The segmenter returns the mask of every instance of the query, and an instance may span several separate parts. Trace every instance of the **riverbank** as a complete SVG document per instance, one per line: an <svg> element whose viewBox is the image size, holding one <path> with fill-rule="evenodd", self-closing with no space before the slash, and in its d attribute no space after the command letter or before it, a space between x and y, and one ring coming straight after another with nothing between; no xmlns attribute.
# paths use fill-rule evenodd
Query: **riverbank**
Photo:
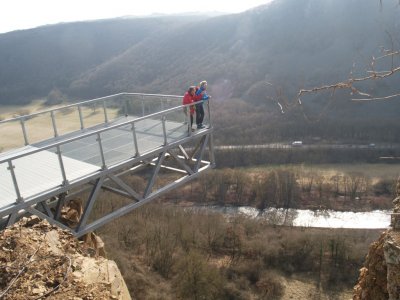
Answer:
<svg viewBox="0 0 400 300"><path fill-rule="evenodd" d="M318 146L300 147L281 147L277 148L259 147L247 147L223 148L216 151L215 155L218 167L224 168L228 167L233 168L264 164L267 162L270 164L300 164L304 163L313 164L324 164L345 163L349 164L356 163L378 163L399 164L400 148L396 147L388 147L384 148L380 147L322 147Z"/></svg>
<svg viewBox="0 0 400 300"><path fill-rule="evenodd" d="M345 212L329 210L309 210L295 209L269 208L262 210L257 209L253 207L243 206L236 207L230 206L215 206L193 205L184 208L195 212L198 210L219 213L230 216L242 216L265 221L270 225L288 226L314 228L335 228L358 229L387 229L390 225L390 210L377 210L369 212Z"/></svg>
<svg viewBox="0 0 400 300"><path fill-rule="evenodd" d="M269 207L301 209L315 211L325 211L330 210L337 211L366 212L378 210L391 210L394 191L397 180L398 168L393 166L388 167L385 174L383 165L334 165L330 164L319 168L314 165L268 165L229 169L218 169L208 173L196 180L163 196L164 200L176 203L192 203L196 205L229 206L247 206L262 210ZM170 177L169 182L174 178Z"/></svg>
<svg viewBox="0 0 400 300"><path fill-rule="evenodd" d="M181 205L157 202L144 206L100 229L99 233L105 242L108 255L116 260L122 271L131 293L142 299L162 297L164 299L176 299L177 295L185 299L182 286L197 284L189 276L196 276L202 283L202 293L210 299L213 297L219 299L254 299L262 297L265 287L271 287L269 300L279 297L283 299L312 299L317 296L321 299L348 299L356 280L369 245L379 236L382 230L376 229L367 229L319 228L271 225L266 219L245 217L241 213L225 219L218 213L202 210L196 212ZM194 272L184 276L189 268ZM111 199L103 204L113 205Z"/></svg>

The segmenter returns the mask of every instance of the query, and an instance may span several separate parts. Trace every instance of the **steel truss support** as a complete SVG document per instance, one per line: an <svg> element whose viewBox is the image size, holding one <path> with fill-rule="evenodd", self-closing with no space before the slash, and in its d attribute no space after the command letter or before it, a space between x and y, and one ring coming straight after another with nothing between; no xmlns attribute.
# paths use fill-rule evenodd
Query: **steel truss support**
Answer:
<svg viewBox="0 0 400 300"><path fill-rule="evenodd" d="M68 191L62 193L52 199L52 201L44 200L39 202L35 205L24 209L26 211L48 221L52 224L71 231L77 238L98 228L114 219L126 214L133 210L182 185L198 177L205 171L215 166L211 132L198 137L194 148L189 146L185 148L183 144L173 145L169 147L166 145L157 153L152 157L148 156L144 160L135 162L131 165L127 165L124 169L112 170L104 170L100 177L90 182L91 190L88 197L84 205L84 209L77 226L72 229L61 223L61 212L64 206L77 195L76 192L68 194ZM131 200L129 203L89 223L90 217L101 190L110 192ZM146 171L139 176L147 177L147 182L143 191L137 191L124 180L128 174L135 174L141 171ZM160 187L155 184L157 180L161 176L161 171L166 172L173 173L180 176L175 180ZM12 212L6 220L7 226L13 224L18 217L18 212ZM204 160L207 147L209 161ZM187 143L193 143L194 137Z"/></svg>

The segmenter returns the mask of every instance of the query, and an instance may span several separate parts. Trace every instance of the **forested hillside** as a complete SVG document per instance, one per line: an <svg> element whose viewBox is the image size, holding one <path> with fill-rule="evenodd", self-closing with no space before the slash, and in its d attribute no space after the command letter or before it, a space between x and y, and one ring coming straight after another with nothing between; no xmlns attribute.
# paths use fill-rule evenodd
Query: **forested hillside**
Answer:
<svg viewBox="0 0 400 300"><path fill-rule="evenodd" d="M115 19L61 24L41 27L33 29L16 31L0 35L0 104L21 103L26 103L35 98L44 97L54 88L60 89L68 96L70 84L89 69L95 69L98 65L110 61L128 49L140 43L148 37L166 27L171 28L181 26L189 21L192 22L195 17L181 17L177 18L167 17L156 17L152 18L141 18ZM94 88L92 94L96 93Z"/></svg>
<svg viewBox="0 0 400 300"><path fill-rule="evenodd" d="M69 100L85 99L123 91L176 94L183 94L188 85L207 79L219 117L220 135L227 142L235 141L239 133L258 142L308 136L339 139L344 138L398 140L396 124L397 114L400 108L396 98L383 102L352 102L349 91L336 91L334 95L330 93L314 93L302 97L302 106L289 109L296 104L296 95L299 89L335 83L353 76L362 78L371 67L372 56L379 57L382 49L399 49L400 11L397 0L388 0L381 6L378 0L275 0L269 4L238 14L213 17L199 16L185 16L104 20L57 25L9 33L0 35L0 103L25 103L35 98L47 96L53 89L57 89ZM358 85L362 90L378 97L397 93L399 75L384 80ZM374 68L380 72L400 62L389 60ZM390 125L394 131L385 132L384 138L380 133ZM277 101L286 105L283 115ZM232 124L232 115L236 122Z"/></svg>

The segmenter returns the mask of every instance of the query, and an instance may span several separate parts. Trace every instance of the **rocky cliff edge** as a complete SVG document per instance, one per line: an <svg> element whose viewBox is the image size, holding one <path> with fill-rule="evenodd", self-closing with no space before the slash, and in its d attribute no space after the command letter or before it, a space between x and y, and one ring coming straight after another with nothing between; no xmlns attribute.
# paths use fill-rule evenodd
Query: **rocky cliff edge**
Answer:
<svg viewBox="0 0 400 300"><path fill-rule="evenodd" d="M115 262L106 259L102 257L91 257L94 252L83 246L83 242L78 241L68 232L51 225L46 221L42 221L35 217L24 218L11 227L6 229L0 233L0 299L59 299L87 300L94 299L112 299L131 300L127 287Z"/></svg>

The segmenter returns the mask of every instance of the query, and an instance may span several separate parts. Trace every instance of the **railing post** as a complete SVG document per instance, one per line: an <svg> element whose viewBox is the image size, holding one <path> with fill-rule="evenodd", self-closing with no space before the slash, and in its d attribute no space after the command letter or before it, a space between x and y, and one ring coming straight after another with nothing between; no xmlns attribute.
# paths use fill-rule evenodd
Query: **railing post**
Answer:
<svg viewBox="0 0 400 300"><path fill-rule="evenodd" d="M81 128L82 131L84 129L84 125L82 112L81 107L82 106L78 105L78 110L80 122Z"/></svg>
<svg viewBox="0 0 400 300"><path fill-rule="evenodd" d="M104 117L105 123L108 123L108 118L106 105L106 101L104 99L103 101L103 105Z"/></svg>
<svg viewBox="0 0 400 300"><path fill-rule="evenodd" d="M16 176L14 170L15 166L12 165L12 163L11 159L9 160L8 161L8 166L7 168L11 173L12 180L14 185L15 193L16 191L17 201L18 203L23 201L23 198L21 196L17 181Z"/></svg>
<svg viewBox="0 0 400 300"><path fill-rule="evenodd" d="M128 100L125 99L124 106L124 112L126 118L128 115Z"/></svg>
<svg viewBox="0 0 400 300"><path fill-rule="evenodd" d="M56 137L58 137L58 134L56 124L54 113L54 111L51 111L51 116L53 128L55 138Z"/></svg>
<svg viewBox="0 0 400 300"><path fill-rule="evenodd" d="M162 126L163 130L164 142L164 146L167 145L167 140L166 127L166 123L165 125L166 120L166 116L164 115L162 115Z"/></svg>
<svg viewBox="0 0 400 300"><path fill-rule="evenodd" d="M211 167L215 168L216 164L215 159L214 149L215 149L214 143L213 136L211 133L210 136L208 143L209 143L209 151Z"/></svg>
<svg viewBox="0 0 400 300"><path fill-rule="evenodd" d="M141 98L142 108L142 116L146 115L145 114L144 100L144 96L142 94Z"/></svg>
<svg viewBox="0 0 400 300"><path fill-rule="evenodd" d="M207 100L207 108L208 114L209 124L209 128L213 127L212 126L211 118L210 109L210 100L211 99Z"/></svg>
<svg viewBox="0 0 400 300"><path fill-rule="evenodd" d="M185 114L185 118L187 122L188 126L187 125L188 131L188 136L191 136L193 133L192 132L191 115L190 110L190 106L187 106L184 108L186 113Z"/></svg>
<svg viewBox="0 0 400 300"><path fill-rule="evenodd" d="M106 169L106 165L104 153L101 139L100 133L97 133L97 137L96 141L97 140L99 145L101 158L102 162L102 168L103 170Z"/></svg>
<svg viewBox="0 0 400 300"><path fill-rule="evenodd" d="M58 158L63 179L63 185L69 184L68 183L68 182L66 174L65 168L62 157L61 153L61 149L59 145L56 146L57 150L56 152L58 157Z"/></svg>
<svg viewBox="0 0 400 300"><path fill-rule="evenodd" d="M134 144L135 150L135 157L139 156L139 152L137 139L135 127L135 123L133 121L132 125L132 129L131 129L132 131Z"/></svg>
<svg viewBox="0 0 400 300"><path fill-rule="evenodd" d="M23 134L25 146L28 145L29 145L29 144L26 131L25 124L25 120L26 119L22 118L21 117L20 122Z"/></svg>

